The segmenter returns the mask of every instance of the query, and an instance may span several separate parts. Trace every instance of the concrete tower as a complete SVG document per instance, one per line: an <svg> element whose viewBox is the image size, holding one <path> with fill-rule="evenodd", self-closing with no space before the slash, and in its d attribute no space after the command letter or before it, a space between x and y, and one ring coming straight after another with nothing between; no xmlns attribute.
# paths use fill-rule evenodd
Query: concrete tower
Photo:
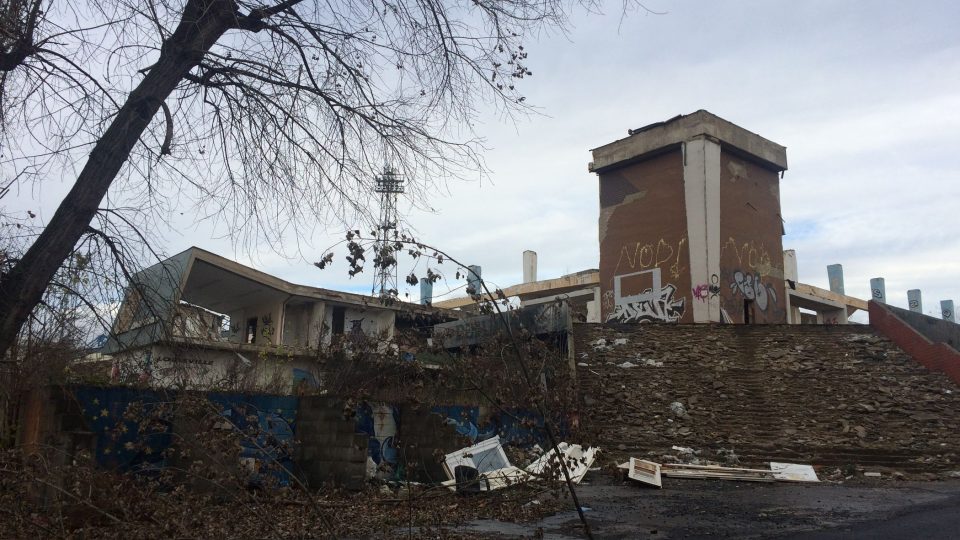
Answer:
<svg viewBox="0 0 960 540"><path fill-rule="evenodd" d="M683 322L786 323L786 308L782 247L783 222L780 214L779 174L787 168L785 148L703 110L627 132L628 137L594 149L589 170L599 175L600 217L599 221L601 308L602 320L612 322Z"/></svg>

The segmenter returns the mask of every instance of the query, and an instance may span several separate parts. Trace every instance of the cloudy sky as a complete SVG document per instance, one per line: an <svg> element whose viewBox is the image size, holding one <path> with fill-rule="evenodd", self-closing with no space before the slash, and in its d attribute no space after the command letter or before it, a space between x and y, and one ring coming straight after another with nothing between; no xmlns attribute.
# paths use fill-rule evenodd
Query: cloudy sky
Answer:
<svg viewBox="0 0 960 540"><path fill-rule="evenodd" d="M784 247L798 250L800 280L827 288L826 264L843 263L847 293L868 299L870 277L885 277L889 303L906 307L906 289L922 288L925 312L938 315L940 299L960 299L960 240L955 223L960 192L960 163L955 145L960 125L960 2L733 2L648 0L645 5L663 16L634 12L622 19L616 4L607 5L607 15L574 13L569 34L546 36L529 47L532 76L524 90L543 115L505 124L493 115L477 128L487 138L490 178L450 185L450 191L427 202L437 212L418 211L407 202L400 208L420 236L471 264L481 264L485 277L503 286L521 281L522 250L538 251L540 280L598 266L598 201L596 176L586 172L591 149L626 135L626 130L703 108L787 147L789 166L781 185L786 231ZM302 260L284 260L265 253L253 262L263 269L303 284L368 290L369 275L347 281L342 272L318 272ZM194 239L171 237L171 252ZM210 243L211 249L230 250L229 245ZM317 252L330 244L315 238Z"/></svg>
<svg viewBox="0 0 960 540"><path fill-rule="evenodd" d="M960 123L960 2L736 2L648 0L646 6L665 15L636 12L623 19L613 5L605 16L575 13L569 35L546 36L530 48L533 74L525 90L544 115L507 125L493 117L479 127L491 149L487 157L493 175L486 181L451 185L451 193L428 202L438 211L432 214L400 206L423 238L482 268L486 277L503 286L520 282L522 250L538 251L540 279L598 266L598 179L586 171L591 149L626 135L626 130L703 108L787 147L789 166L781 185L786 231L784 247L798 250L800 280L827 288L826 264L843 263L847 294L868 299L870 277L885 276L889 303L906 307L906 289L922 288L925 312L938 315L940 299L960 299L960 236L956 231L957 204L960 199L960 163L955 146ZM319 274L299 261L261 260L264 268L297 281L337 287L350 286L334 273Z"/></svg>
<svg viewBox="0 0 960 540"><path fill-rule="evenodd" d="M960 2L694 1L644 0L659 16L636 10L621 19L619 2L606 5L607 14L574 13L568 34L546 35L528 47L533 77L525 81L524 92L543 114L506 124L491 112L477 128L490 149L485 158L492 173L481 181L456 183L424 204L436 209L432 214L402 200L401 213L421 238L483 269L484 277L503 287L521 281L521 251L531 248L539 253L540 280L598 266L598 179L586 171L591 149L624 136L627 130L703 108L787 147L789 167L781 184L782 212L786 222L785 248L798 250L800 281L827 287L826 264L843 263L847 294L868 298L870 277L885 276L889 303L906 306L906 289L921 288L926 313L938 315L940 299L960 300L960 240L955 223L960 190L960 165L955 148L960 120ZM339 271L318 271L310 265L340 234L314 237L304 259L284 259L267 250L255 255L238 251L201 228L166 233L168 254L196 244L295 282L331 288L369 291L373 277L365 274L348 281L341 259Z"/></svg>

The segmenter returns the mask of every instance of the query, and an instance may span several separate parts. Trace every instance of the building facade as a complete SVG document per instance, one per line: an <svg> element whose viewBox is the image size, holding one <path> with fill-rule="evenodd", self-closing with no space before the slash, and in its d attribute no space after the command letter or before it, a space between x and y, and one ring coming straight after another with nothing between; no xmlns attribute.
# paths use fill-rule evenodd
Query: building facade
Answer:
<svg viewBox="0 0 960 540"><path fill-rule="evenodd" d="M590 170L599 176L600 303L603 322L674 322L787 323L788 300L784 285L782 237L784 231L780 208L779 177L787 168L785 148L710 113L702 110L629 132L628 137L594 149Z"/></svg>

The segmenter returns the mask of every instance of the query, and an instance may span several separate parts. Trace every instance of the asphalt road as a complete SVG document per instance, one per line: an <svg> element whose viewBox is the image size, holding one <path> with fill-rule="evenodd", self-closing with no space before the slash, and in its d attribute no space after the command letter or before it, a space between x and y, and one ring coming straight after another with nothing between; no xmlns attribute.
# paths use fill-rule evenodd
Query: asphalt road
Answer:
<svg viewBox="0 0 960 540"><path fill-rule="evenodd" d="M598 473L579 487L578 492L595 538L629 539L704 538L787 538L791 539L888 538L960 539L960 481L922 482L901 482L885 480L847 482L842 484L811 484L759 483L674 479L664 478L662 490L643 487L630 481L620 482ZM516 524L486 520L471 522L458 532L490 538L530 537L542 533L544 538L565 539L584 538L575 510L547 517L538 523Z"/></svg>

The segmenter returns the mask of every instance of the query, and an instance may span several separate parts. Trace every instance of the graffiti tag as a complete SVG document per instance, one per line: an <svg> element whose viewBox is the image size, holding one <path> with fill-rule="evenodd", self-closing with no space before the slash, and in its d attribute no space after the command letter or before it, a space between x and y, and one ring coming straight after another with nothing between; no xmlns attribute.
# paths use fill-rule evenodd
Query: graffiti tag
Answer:
<svg viewBox="0 0 960 540"><path fill-rule="evenodd" d="M753 242L745 242L741 245L738 245L736 240L731 236L721 248L721 258L723 257L726 250L732 248L734 256L736 257L736 266L749 269L766 275L773 267L771 256L765 247L762 243L758 245Z"/></svg>
<svg viewBox="0 0 960 540"><path fill-rule="evenodd" d="M734 281L729 285L734 293L743 295L746 299L755 301L757 306L760 310L765 310L771 300L775 304L777 301L776 292L772 287L762 283L759 273L752 274L743 272L738 270L734 274Z"/></svg>
<svg viewBox="0 0 960 540"><path fill-rule="evenodd" d="M661 238L656 244L637 242L631 245L624 245L621 249L615 272L619 270L624 261L630 270L642 270L660 267L673 261L669 268L670 274L675 278L679 278L681 273L680 258L684 252L683 247L686 242L686 237L679 240L675 247Z"/></svg>
<svg viewBox="0 0 960 540"><path fill-rule="evenodd" d="M697 300L704 302L708 300L709 294L709 286L706 284L700 284L693 288L692 291L693 297Z"/></svg>
<svg viewBox="0 0 960 540"><path fill-rule="evenodd" d="M720 294L719 277L717 274L711 274L711 284L702 284L698 285L691 290L694 298L702 302L708 301L708 298L716 297Z"/></svg>
<svg viewBox="0 0 960 540"><path fill-rule="evenodd" d="M614 276L614 290L615 306L613 311L607 319L608 322L678 322L685 312L685 298L673 298L677 288L671 284L661 285L660 268L629 274ZM648 274L652 281L652 286L646 289L642 293L633 295L622 295L622 280L626 278L643 276Z"/></svg>

